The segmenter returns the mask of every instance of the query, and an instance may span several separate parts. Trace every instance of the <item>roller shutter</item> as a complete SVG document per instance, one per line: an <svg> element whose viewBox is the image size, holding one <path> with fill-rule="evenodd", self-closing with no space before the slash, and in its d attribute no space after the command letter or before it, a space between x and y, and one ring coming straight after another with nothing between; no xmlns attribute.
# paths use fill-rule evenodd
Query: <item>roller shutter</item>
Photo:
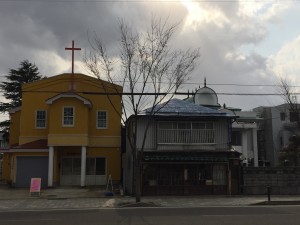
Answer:
<svg viewBox="0 0 300 225"><path fill-rule="evenodd" d="M30 184L31 178L41 178L42 184L42 188L43 188L47 187L48 179L48 157L41 156L33 157L24 157L19 156L18 158L17 156L17 168L16 181L15 185L16 187L25 188L30 187Z"/></svg>

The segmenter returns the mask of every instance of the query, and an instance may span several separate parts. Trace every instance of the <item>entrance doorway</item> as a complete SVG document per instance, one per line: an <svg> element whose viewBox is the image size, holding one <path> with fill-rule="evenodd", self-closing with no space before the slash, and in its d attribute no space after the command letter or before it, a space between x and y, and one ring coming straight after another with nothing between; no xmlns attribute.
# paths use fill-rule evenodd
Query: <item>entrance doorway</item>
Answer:
<svg viewBox="0 0 300 225"><path fill-rule="evenodd" d="M80 185L81 167L81 158L77 157L70 157L68 158L62 158L61 163L61 178L60 183L62 186L77 185L75 186Z"/></svg>
<svg viewBox="0 0 300 225"><path fill-rule="evenodd" d="M78 186L80 185L81 177L81 158L77 156L77 157L73 156L75 157L66 157L61 159L61 174L60 185L65 186ZM86 160L86 175L85 179L86 183L85 185L89 186L98 185L105 185L106 183L106 158L102 157L88 157Z"/></svg>

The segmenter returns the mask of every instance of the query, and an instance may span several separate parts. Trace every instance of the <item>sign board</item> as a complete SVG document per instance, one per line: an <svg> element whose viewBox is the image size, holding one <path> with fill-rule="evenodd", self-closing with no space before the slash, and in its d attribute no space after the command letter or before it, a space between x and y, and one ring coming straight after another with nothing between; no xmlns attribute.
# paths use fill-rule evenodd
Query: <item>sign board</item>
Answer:
<svg viewBox="0 0 300 225"><path fill-rule="evenodd" d="M40 196L41 184L41 178L31 178L30 189L30 196Z"/></svg>

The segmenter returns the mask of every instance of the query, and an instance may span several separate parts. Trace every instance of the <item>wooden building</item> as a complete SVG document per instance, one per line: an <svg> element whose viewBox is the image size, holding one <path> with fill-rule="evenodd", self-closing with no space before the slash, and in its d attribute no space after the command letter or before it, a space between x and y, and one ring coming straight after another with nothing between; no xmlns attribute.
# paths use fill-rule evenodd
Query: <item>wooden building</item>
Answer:
<svg viewBox="0 0 300 225"><path fill-rule="evenodd" d="M131 116L127 122L129 123L134 120L137 125L137 138L138 142L137 146L141 156L142 178L141 184L143 195L190 195L213 194L238 194L240 190L240 153L231 149L231 135L232 123L235 116L218 110L177 99L172 100L159 106L160 110L154 115L150 115L150 110L146 110L137 117ZM127 144L126 155L125 192L134 193L134 168L131 147ZM146 137L144 148L141 149L144 134L149 122L149 126ZM127 129L127 134L129 139L132 131Z"/></svg>

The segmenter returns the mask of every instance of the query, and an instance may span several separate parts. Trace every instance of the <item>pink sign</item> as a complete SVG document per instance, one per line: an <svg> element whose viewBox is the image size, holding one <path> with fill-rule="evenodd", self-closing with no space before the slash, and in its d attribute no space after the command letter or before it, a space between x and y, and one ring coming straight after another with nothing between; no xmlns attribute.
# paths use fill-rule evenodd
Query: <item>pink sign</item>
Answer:
<svg viewBox="0 0 300 225"><path fill-rule="evenodd" d="M31 178L30 191L30 193L36 193L36 192L40 193L41 185L41 178Z"/></svg>

